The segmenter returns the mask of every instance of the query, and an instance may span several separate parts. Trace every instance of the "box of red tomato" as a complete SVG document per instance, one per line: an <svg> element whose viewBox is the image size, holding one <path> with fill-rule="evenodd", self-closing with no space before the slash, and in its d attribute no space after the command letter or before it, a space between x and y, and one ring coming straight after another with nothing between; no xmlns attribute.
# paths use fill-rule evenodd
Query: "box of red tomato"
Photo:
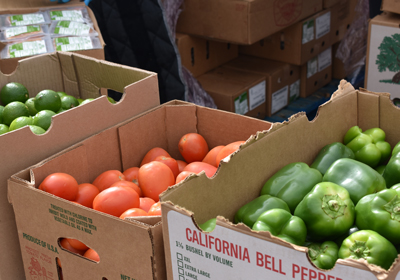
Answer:
<svg viewBox="0 0 400 280"><path fill-rule="evenodd" d="M90 276L90 279L167 279L162 231L161 216L156 212L152 215L148 215L149 207L158 201L160 192L175 184L177 176L184 170L197 174L202 170L200 176L212 176L217 170L217 160L234 151L228 144L239 145L259 131L269 130L271 124L264 121L223 111L203 107L181 101L171 101L123 122L86 139L14 175L8 180L9 200L14 209L26 275L52 275L53 280L61 276L65 279L78 279L83 275ZM64 179L69 187L52 188ZM147 197L147 209L139 202L142 197ZM121 217L125 210L123 206L134 210ZM71 188L76 190L78 184L77 195L72 194ZM189 148L197 146L201 148L193 151ZM181 137L189 133L189 137Z"/></svg>

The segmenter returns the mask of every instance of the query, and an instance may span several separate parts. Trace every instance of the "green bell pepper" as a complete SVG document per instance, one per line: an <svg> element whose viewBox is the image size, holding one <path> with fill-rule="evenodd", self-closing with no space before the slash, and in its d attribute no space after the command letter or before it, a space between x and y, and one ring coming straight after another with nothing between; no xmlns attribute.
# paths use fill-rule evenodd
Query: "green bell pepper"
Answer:
<svg viewBox="0 0 400 280"><path fill-rule="evenodd" d="M396 184L392 188L383 190L377 193L368 195L362 198L355 207L356 215L356 224L359 229L363 229L374 230L387 239L395 245L400 245L400 184Z"/></svg>
<svg viewBox="0 0 400 280"><path fill-rule="evenodd" d="M298 217L294 216L286 210L280 209L272 209L262 213L254 224L252 229L256 231L269 231L273 235L278 237L290 243L295 244L300 246L304 244L306 238L307 232L306 226L302 220Z"/></svg>
<svg viewBox="0 0 400 280"><path fill-rule="evenodd" d="M397 251L394 245L385 238L378 233L374 231L370 230L361 230L354 233L344 240L339 250L338 256L342 259L350 258L353 259L365 259L368 263L377 265L387 270L388 270L394 261L397 257Z"/></svg>
<svg viewBox="0 0 400 280"><path fill-rule="evenodd" d="M358 228L355 224L353 227L352 227L344 234L335 239L334 242L340 247L341 245L344 240L345 239L353 233L360 230Z"/></svg>
<svg viewBox="0 0 400 280"><path fill-rule="evenodd" d="M355 156L352 150L343 144L339 142L335 142L327 145L322 148L312 164L309 167L314 168L320 171L322 175L324 175L328 168L337 160L341 158L350 158L354 160Z"/></svg>
<svg viewBox="0 0 400 280"><path fill-rule="evenodd" d="M314 264L317 267L321 269L329 269L333 268L338 258L338 254L339 248L337 244L335 242L331 241L326 241L322 243L311 243L308 247L308 255L310 259Z"/></svg>
<svg viewBox="0 0 400 280"><path fill-rule="evenodd" d="M393 149L391 157L388 163L387 164L385 169L382 175L386 182L387 187L389 188L394 185L398 183L400 183L400 142L398 143L397 143Z"/></svg>
<svg viewBox="0 0 400 280"><path fill-rule="evenodd" d="M300 162L296 162L287 165L282 168L266 181L261 191L261 195L268 194L282 199L287 203L292 213L298 204L307 193L318 183L322 181L322 174L318 170L309 167L306 163Z"/></svg>
<svg viewBox="0 0 400 280"><path fill-rule="evenodd" d="M200 224L198 224L199 228L206 232L210 232L214 230L216 225L216 218L212 218L208 220L204 223Z"/></svg>
<svg viewBox="0 0 400 280"><path fill-rule="evenodd" d="M386 188L386 183L382 176L375 170L369 166L361 162L350 159L339 159L332 164L323 177L323 181L328 182L332 182L345 188L350 194L350 196L355 205L363 196L377 192Z"/></svg>
<svg viewBox="0 0 400 280"><path fill-rule="evenodd" d="M307 226L308 240L316 242L324 240L330 240L336 238L341 235L346 233L353 225L355 216L354 205L347 190L344 188L334 183L328 182L323 182L316 185L303 199L298 205L295 210L294 215L301 218Z"/></svg>
<svg viewBox="0 0 400 280"><path fill-rule="evenodd" d="M386 167L386 165L380 165L376 167L375 170L381 175L383 175L383 173Z"/></svg>
<svg viewBox="0 0 400 280"><path fill-rule="evenodd" d="M239 223L241 222L252 228L255 222L260 215L264 212L268 210L277 208L287 210L285 211L291 212L286 202L281 199L277 197L274 197L270 195L262 195L241 207L236 213L234 219L234 223Z"/></svg>
<svg viewBox="0 0 400 280"><path fill-rule="evenodd" d="M345 135L343 140L344 144L348 147L353 151L355 155L355 159L368 165L374 168L375 167L386 162L389 159L391 151L391 147L389 143L385 141L386 134L383 130L379 128L375 128L369 129L363 132L362 133L362 129L357 126L353 126L353 127L349 129Z"/></svg>

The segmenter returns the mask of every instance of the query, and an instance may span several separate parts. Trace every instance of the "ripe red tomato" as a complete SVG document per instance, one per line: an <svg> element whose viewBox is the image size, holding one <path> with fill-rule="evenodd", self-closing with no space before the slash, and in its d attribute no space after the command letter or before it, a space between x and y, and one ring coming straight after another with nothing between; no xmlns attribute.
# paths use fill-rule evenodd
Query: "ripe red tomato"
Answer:
<svg viewBox="0 0 400 280"><path fill-rule="evenodd" d="M176 160L170 157L160 156L159 156L155 158L154 161L158 161L163 163L167 165L170 168L174 175L174 179L179 173L179 168L178 164Z"/></svg>
<svg viewBox="0 0 400 280"><path fill-rule="evenodd" d="M109 187L122 186L123 186L131 188L138 193L138 194L140 198L141 193L142 193L140 188L134 183L130 181L118 181L114 183Z"/></svg>
<svg viewBox="0 0 400 280"><path fill-rule="evenodd" d="M100 258L96 251L90 248L82 255L85 257L96 262L99 262L100 260Z"/></svg>
<svg viewBox="0 0 400 280"><path fill-rule="evenodd" d="M119 217L122 219L124 219L128 217L147 216L148 216L148 213L142 209L138 208L132 208L127 210Z"/></svg>
<svg viewBox="0 0 400 280"><path fill-rule="evenodd" d="M69 239L64 238L60 240L60 243L61 247L68 251L81 255L83 255L85 252L85 250L78 250L71 246L71 245L68 240Z"/></svg>
<svg viewBox="0 0 400 280"><path fill-rule="evenodd" d="M71 246L77 250L83 251L87 251L85 250L89 249L84 243L76 239L68 238L66 238Z"/></svg>
<svg viewBox="0 0 400 280"><path fill-rule="evenodd" d="M107 170L99 175L93 182L92 184L96 186L99 190L101 192L106 189L108 188L114 183L118 181L125 180L125 176L118 170Z"/></svg>
<svg viewBox="0 0 400 280"><path fill-rule="evenodd" d="M204 157L205 157L209 150L208 145L204 137L197 133L190 133L183 135L178 144L179 151L187 163L189 163L197 161L202 161Z"/></svg>
<svg viewBox="0 0 400 280"><path fill-rule="evenodd" d="M39 186L39 189L52 194L61 198L72 201L75 200L78 193L78 184L75 178L68 174L64 173L52 173L43 180Z"/></svg>
<svg viewBox="0 0 400 280"><path fill-rule="evenodd" d="M148 197L140 197L140 204L139 208L144 210L144 211L148 212L150 208L155 202L154 200Z"/></svg>
<svg viewBox="0 0 400 280"><path fill-rule="evenodd" d="M179 173L183 171L184 167L188 166L187 165L187 164L186 162L181 160L177 160L178 165L179 169Z"/></svg>
<svg viewBox="0 0 400 280"><path fill-rule="evenodd" d="M219 166L220 161L234 152L238 149L241 144L245 143L245 141L235 141L237 142L233 142L227 145L222 149L221 149L216 158L216 166Z"/></svg>
<svg viewBox="0 0 400 280"><path fill-rule="evenodd" d="M139 183L143 192L144 196L152 198L155 202L159 201L159 194L166 190L170 186L175 185L175 178L170 168L166 165L160 162L156 161L152 161L140 167L139 172Z"/></svg>
<svg viewBox="0 0 400 280"><path fill-rule="evenodd" d="M138 185L138 175L139 167L132 167L127 169L123 172L126 181L131 181L137 185Z"/></svg>
<svg viewBox="0 0 400 280"><path fill-rule="evenodd" d="M149 209L148 214L150 216L161 216L161 202L159 201L152 205L153 206Z"/></svg>
<svg viewBox="0 0 400 280"><path fill-rule="evenodd" d="M198 174L202 171L204 171L209 178L213 176L217 170L217 168L207 163L201 162L193 162L189 164L184 168L184 171L190 171L195 173Z"/></svg>
<svg viewBox="0 0 400 280"><path fill-rule="evenodd" d="M99 193L99 191L97 187L92 184L88 183L78 184L78 193L76 197L74 202L76 202L84 206L91 208L93 207L92 204L94 199Z"/></svg>
<svg viewBox="0 0 400 280"><path fill-rule="evenodd" d="M175 184L177 184L183 180L188 176L191 174L197 174L191 171L182 171L181 174L180 172L176 178L176 180Z"/></svg>
<svg viewBox="0 0 400 280"><path fill-rule="evenodd" d="M131 188L122 186L115 186L104 190L97 195L93 202L93 209L98 211L112 215L118 217L120 217L122 213L131 208L138 208L140 204L139 196L138 193Z"/></svg>
<svg viewBox="0 0 400 280"><path fill-rule="evenodd" d="M162 156L171 157L168 152L164 150L165 149L159 147L155 147L148 151L142 160L140 167L152 161L158 156Z"/></svg>
<svg viewBox="0 0 400 280"><path fill-rule="evenodd" d="M226 146L220 145L215 147L209 151L202 161L203 162L207 163L216 167L219 167L216 164L216 158L218 154L221 150L221 149L225 147Z"/></svg>

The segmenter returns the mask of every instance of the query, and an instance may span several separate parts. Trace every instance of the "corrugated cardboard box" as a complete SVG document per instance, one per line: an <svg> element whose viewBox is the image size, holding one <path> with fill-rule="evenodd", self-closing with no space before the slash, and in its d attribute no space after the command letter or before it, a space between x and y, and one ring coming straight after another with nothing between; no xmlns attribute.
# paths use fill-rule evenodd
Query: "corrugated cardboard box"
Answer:
<svg viewBox="0 0 400 280"><path fill-rule="evenodd" d="M356 11L355 11L358 0L341 0L332 7L332 43L336 43L343 39L347 31L350 27L354 20L356 15Z"/></svg>
<svg viewBox="0 0 400 280"><path fill-rule="evenodd" d="M395 13L400 14L400 4L398 0L382 0L381 9L383 11L391 12Z"/></svg>
<svg viewBox="0 0 400 280"><path fill-rule="evenodd" d="M331 47L326 50L322 52L316 57L310 60L305 64L301 66L301 76L300 97L306 97L310 95L322 87L330 82L332 78L332 49Z"/></svg>
<svg viewBox="0 0 400 280"><path fill-rule="evenodd" d="M238 56L238 45L210 40L185 34L177 33L176 36L176 43L180 54L182 65L191 72L194 77L196 77L214 69L231 60Z"/></svg>
<svg viewBox="0 0 400 280"><path fill-rule="evenodd" d="M243 70L254 73L260 74L264 76L266 81L266 115L270 116L286 106L292 101L299 97L300 93L300 68L297 66L256 57L242 55L223 66L239 70Z"/></svg>
<svg viewBox="0 0 400 280"><path fill-rule="evenodd" d="M250 46L239 46L239 52L241 53L289 63L297 65L301 65L317 55L331 46L333 37L332 34L331 22L333 21L331 9L329 8L293 25L262 40Z"/></svg>
<svg viewBox="0 0 400 280"><path fill-rule="evenodd" d="M193 274L198 280L209 279L329 279L335 280L366 279L398 279L400 268L398 260L388 272L361 260L339 259L332 270L322 270L315 267L309 260L306 247L293 245L271 235L267 232L257 232L242 224L232 225L236 211L245 204L258 197L265 182L278 170L289 163L298 162L312 163L322 147L333 142L341 142L348 129L356 125L364 130L378 126L385 131L387 140L393 147L400 139L400 111L394 106L388 95L355 90L350 84L341 83L339 91L335 93L331 100L320 106L317 116L311 123L303 112L290 118L289 123L275 124L269 131L257 134L244 145L241 150L221 164L216 174L210 179L205 176L192 177L161 194L162 208L162 217L168 279L178 279L182 275ZM197 225L217 216L217 226L211 233L203 233Z"/></svg>
<svg viewBox="0 0 400 280"><path fill-rule="evenodd" d="M389 92L391 93L392 98L400 98L400 64L397 59L398 55L397 51L400 32L400 15L388 13L383 13L370 20L369 24L369 28L365 76L365 88L372 91Z"/></svg>
<svg viewBox="0 0 400 280"><path fill-rule="evenodd" d="M341 1L339 0L324 0L323 3L323 7L324 9L329 8L335 5Z"/></svg>
<svg viewBox="0 0 400 280"><path fill-rule="evenodd" d="M322 10L322 0L309 0L305 1L291 0L240 0L236 1L216 0L188 0L183 3L183 10L179 17L177 25L177 32L211 38L233 43L250 45L309 16Z"/></svg>
<svg viewBox="0 0 400 280"><path fill-rule="evenodd" d="M65 172L75 177L79 183L92 182L101 172L112 169L124 170L130 167L139 166L143 157L151 148L160 147L168 151L171 156L177 159L183 159L178 148L179 139L186 133L197 132L205 138L210 148L241 140L246 140L253 134L270 128L271 123L227 112L211 109L180 101L171 101L115 126L83 141L13 176L9 181L9 196L15 212L25 270L28 277L32 259L36 260L49 273L56 276L57 270L55 261L58 257L62 263L63 279L81 279L83 276L88 279L149 279L166 279L163 240L161 228L160 217L144 217L139 221L124 221L118 218L83 207L41 191L37 189L41 181L52 172ZM95 263L61 249L58 242L60 237L71 237L79 240L99 253L100 263ZM81 220L87 220L87 227L83 224L84 231L78 229ZM49 245L52 250L37 244L36 239ZM33 256L30 252L36 252L38 256ZM75 217L75 221L68 218Z"/></svg>
<svg viewBox="0 0 400 280"><path fill-rule="evenodd" d="M109 89L124 93L120 102L114 105L109 102L105 95L81 107L77 107L56 115L52 119L52 125L44 135L34 135L27 126L0 136L0 153L2 157L2 163L0 169L0 206L0 250L5 253L0 255L0 279L24 279L24 273L13 209L7 200L7 180L11 175L52 155L81 140L113 125L159 105L159 98L157 77L154 73L90 58L72 53L54 53L25 59L20 61L16 71L10 75L0 75L0 87L9 82L19 82L26 86L32 98L40 91L44 89L52 89L58 91L63 91L76 97L88 98L100 96L100 90Z"/></svg>
<svg viewBox="0 0 400 280"><path fill-rule="evenodd" d="M233 69L222 66L197 77L197 79L206 92L212 97L218 109L236 113L238 114L250 116L255 118L264 119L266 112L266 84L265 77L260 74L252 73L241 70Z"/></svg>
<svg viewBox="0 0 400 280"><path fill-rule="evenodd" d="M16 1L0 0L0 14L18 14L33 13L37 12L43 8L63 8L68 9L68 7L81 6L85 7L84 3L78 0L71 0L70 2L60 5L55 4L55 2L48 1L30 0L20 0ZM77 53L89 56L98 59L104 60L104 48L105 44L103 39L95 17L93 13L90 8L86 6L87 9L94 28L98 33L98 37L102 46L102 49L93 49L89 50L75 51ZM0 66L1 72L5 74L9 74L13 72L17 66L19 60L26 58L25 56L20 58L16 58L4 59L0 60ZM0 48L5 45L0 44Z"/></svg>

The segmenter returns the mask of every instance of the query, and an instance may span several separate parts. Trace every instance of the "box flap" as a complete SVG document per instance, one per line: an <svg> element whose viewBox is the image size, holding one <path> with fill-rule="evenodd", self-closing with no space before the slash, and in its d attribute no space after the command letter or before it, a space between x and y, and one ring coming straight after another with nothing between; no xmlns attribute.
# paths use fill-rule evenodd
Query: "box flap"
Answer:
<svg viewBox="0 0 400 280"><path fill-rule="evenodd" d="M372 19L370 20L370 24L374 24L388 26L399 28L400 22L400 15L392 13L387 12L383 12L383 13L376 16Z"/></svg>

